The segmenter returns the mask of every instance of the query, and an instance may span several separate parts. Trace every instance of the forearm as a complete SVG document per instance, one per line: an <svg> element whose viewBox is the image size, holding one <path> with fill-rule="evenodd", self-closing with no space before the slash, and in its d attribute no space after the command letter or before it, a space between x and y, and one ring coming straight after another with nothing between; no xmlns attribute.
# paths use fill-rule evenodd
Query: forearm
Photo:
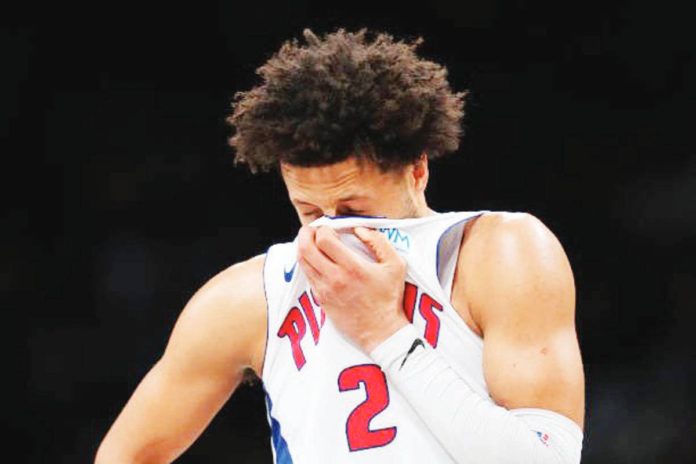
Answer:
<svg viewBox="0 0 696 464"><path fill-rule="evenodd" d="M94 460L94 464L115 464L119 463L128 464L135 464L138 462L133 458L129 456L125 456L121 453L117 451L110 451L100 448L97 452Z"/></svg>
<svg viewBox="0 0 696 464"><path fill-rule="evenodd" d="M407 400L435 436L456 462L510 463L573 464L580 462L582 431L569 418L548 410L534 408L514 410L508 410L479 395L455 372L442 355L425 342L406 356L415 339L420 337L410 323L374 349L369 355L381 366L389 380Z"/></svg>
<svg viewBox="0 0 696 464"><path fill-rule="evenodd" d="M177 375L172 375L173 365L166 360L159 360L141 381L103 439L95 457L95 464L123 463L128 464L167 464L172 462L187 449L217 410L217 404L222 404L226 396L212 394L210 388L215 383L193 375L186 381Z"/></svg>
<svg viewBox="0 0 696 464"><path fill-rule="evenodd" d="M157 450L155 446L145 448L139 451L133 450L129 443L136 440L130 440L126 441L107 435L100 445L95 456L94 464L168 464L174 461L177 456L170 453Z"/></svg>

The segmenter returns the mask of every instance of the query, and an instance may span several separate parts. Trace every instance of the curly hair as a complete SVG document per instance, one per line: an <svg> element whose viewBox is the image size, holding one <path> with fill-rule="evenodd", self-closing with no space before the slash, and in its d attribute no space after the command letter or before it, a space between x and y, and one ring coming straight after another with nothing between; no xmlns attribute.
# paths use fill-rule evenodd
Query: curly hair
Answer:
<svg viewBox="0 0 696 464"><path fill-rule="evenodd" d="M225 119L236 131L227 141L235 150L235 164L246 163L252 173L277 168L280 162L301 166L317 166L333 164L352 156L373 161L384 171L403 166L418 159L424 152L431 160L458 149L467 91L453 93L447 80L447 69L441 65L416 56L415 50L424 40L420 36L411 43L395 41L390 34L380 32L373 41L366 41L367 29L363 28L354 33L339 29L320 38L307 28L302 31L309 46L299 46L297 40L285 41L266 63L255 70L264 82L248 91L235 92L232 104L233 112Z"/></svg>

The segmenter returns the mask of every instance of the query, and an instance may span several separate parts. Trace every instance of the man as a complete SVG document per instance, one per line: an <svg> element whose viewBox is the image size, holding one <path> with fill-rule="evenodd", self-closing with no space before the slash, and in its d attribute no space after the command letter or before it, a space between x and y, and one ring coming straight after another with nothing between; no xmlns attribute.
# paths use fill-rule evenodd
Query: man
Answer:
<svg viewBox="0 0 696 464"><path fill-rule="evenodd" d="M574 322L574 286L571 268L560 243L543 223L529 214L485 211L438 213L427 206L424 193L428 182L428 160L457 149L465 93L451 93L444 68L414 55L418 41L410 46L383 34L367 43L365 28L354 34L340 30L321 39L305 29L308 48L287 42L259 71L266 82L241 96L229 121L238 129L230 141L237 151L235 158L255 171L278 168L303 226L294 242L273 245L266 253L234 265L215 276L193 296L180 315L162 357L142 380L99 447L96 463L170 463L196 440L251 368L263 380L275 463L391 462L576 463L580 460L584 411L584 377Z"/></svg>

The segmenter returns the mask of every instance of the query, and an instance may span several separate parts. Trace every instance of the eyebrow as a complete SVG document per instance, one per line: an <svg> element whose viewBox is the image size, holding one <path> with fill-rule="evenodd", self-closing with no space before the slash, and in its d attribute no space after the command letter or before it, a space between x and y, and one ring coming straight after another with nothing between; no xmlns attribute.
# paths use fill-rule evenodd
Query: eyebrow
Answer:
<svg viewBox="0 0 696 464"><path fill-rule="evenodd" d="M342 202L346 202L364 198L368 197L366 195L362 195L352 194L341 198L337 201ZM310 203L302 200L295 200L296 203L308 206L317 206L315 205Z"/></svg>

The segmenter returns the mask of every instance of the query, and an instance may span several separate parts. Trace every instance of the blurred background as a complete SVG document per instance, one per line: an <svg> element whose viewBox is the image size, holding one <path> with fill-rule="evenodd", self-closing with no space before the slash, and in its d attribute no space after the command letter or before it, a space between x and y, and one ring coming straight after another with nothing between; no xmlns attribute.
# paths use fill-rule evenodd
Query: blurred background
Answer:
<svg viewBox="0 0 696 464"><path fill-rule="evenodd" d="M287 39L298 37L305 26L317 33L366 27L407 39L424 36L419 55L446 65L453 90L470 89L461 148L449 158L432 163L428 202L437 211L487 209L532 212L557 234L572 261L577 287L577 320L587 379L587 414L583 463L696 463L695 355L696 247L696 38L691 15L670 2L588 0L583 2L446 0L414 3L346 2L218 2L94 2L86 4L13 2L0 10L0 110L2 221L0 268L4 341L6 405L3 436L23 462L91 462L101 439L145 373L161 355L178 314L195 290L221 269L266 250L271 243L291 240L300 226L278 175L251 176L243 166L235 169L225 121L233 94L260 83L254 71ZM271 463L271 446L261 386L241 386L179 463Z"/></svg>

